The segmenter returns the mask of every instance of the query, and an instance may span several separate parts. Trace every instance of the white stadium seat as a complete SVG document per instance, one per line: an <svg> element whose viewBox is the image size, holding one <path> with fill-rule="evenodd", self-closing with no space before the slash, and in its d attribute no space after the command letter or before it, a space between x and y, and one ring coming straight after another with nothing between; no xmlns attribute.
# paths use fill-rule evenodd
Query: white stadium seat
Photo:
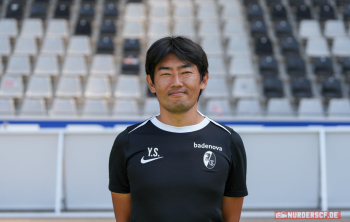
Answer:
<svg viewBox="0 0 350 222"><path fill-rule="evenodd" d="M326 57L330 55L330 52L327 44L327 40L325 38L321 37L316 37L312 38L310 37L307 42L306 49L306 55L310 57Z"/></svg>
<svg viewBox="0 0 350 222"><path fill-rule="evenodd" d="M62 71L62 75L66 75L83 76L87 75L87 66L85 58L81 56L66 56L63 64Z"/></svg>
<svg viewBox="0 0 350 222"><path fill-rule="evenodd" d="M1 80L0 89L0 96L4 97L21 98L23 95L23 82L22 77L16 76L3 76Z"/></svg>
<svg viewBox="0 0 350 222"><path fill-rule="evenodd" d="M44 99L25 98L22 103L21 110L21 115L24 116L45 116L46 114L46 107Z"/></svg>
<svg viewBox="0 0 350 222"><path fill-rule="evenodd" d="M233 76L252 76L256 73L253 66L250 56L237 56L233 58L232 59L229 68L229 74Z"/></svg>
<svg viewBox="0 0 350 222"><path fill-rule="evenodd" d="M349 57L350 55L350 38L348 37L337 37L335 38L334 39L332 49L332 54L337 57Z"/></svg>
<svg viewBox="0 0 350 222"><path fill-rule="evenodd" d="M132 21L126 21L123 26L122 35L123 38L145 38L145 30L143 24L144 23Z"/></svg>
<svg viewBox="0 0 350 222"><path fill-rule="evenodd" d="M208 70L210 76L215 75L226 75L226 72L225 65L223 57L217 56L207 56L209 65Z"/></svg>
<svg viewBox="0 0 350 222"><path fill-rule="evenodd" d="M9 56L11 52L11 48L10 41L9 37L5 36L1 36L0 34L0 56Z"/></svg>
<svg viewBox="0 0 350 222"><path fill-rule="evenodd" d="M53 116L71 116L73 117L77 115L77 109L76 104L74 99L68 98L56 98L53 103L52 108L51 112L50 110L50 115Z"/></svg>
<svg viewBox="0 0 350 222"><path fill-rule="evenodd" d="M111 88L110 83L107 77L104 77L90 76L88 79L86 86L85 95L86 98L109 98L111 95Z"/></svg>
<svg viewBox="0 0 350 222"><path fill-rule="evenodd" d="M33 37L22 36L17 39L14 49L14 54L21 55L35 56L37 54L38 50L35 38Z"/></svg>
<svg viewBox="0 0 350 222"><path fill-rule="evenodd" d="M225 78L219 77L214 77L209 79L206 89L203 92L203 97L206 98L226 98L228 97L228 93L227 84Z"/></svg>
<svg viewBox="0 0 350 222"><path fill-rule="evenodd" d="M234 38L230 38L227 48L227 52L226 50L227 55L231 56L246 55L250 55L251 52L250 51L249 43L247 39L240 37L232 37Z"/></svg>
<svg viewBox="0 0 350 222"><path fill-rule="evenodd" d="M169 36L170 34L170 30L169 25L167 22L161 21L151 21L149 25L148 32L148 37L153 38L160 38L165 36Z"/></svg>
<svg viewBox="0 0 350 222"><path fill-rule="evenodd" d="M105 75L110 76L114 76L116 73L114 61L114 57L111 55L95 55L93 58L90 72L92 76L93 75L97 75L100 76Z"/></svg>
<svg viewBox="0 0 350 222"><path fill-rule="evenodd" d="M90 38L87 36L71 36L70 39L67 51L68 54L73 55L85 55L87 56L91 54Z"/></svg>
<svg viewBox="0 0 350 222"><path fill-rule="evenodd" d="M15 113L15 109L14 102L12 98L0 98L0 116L13 116Z"/></svg>
<svg viewBox="0 0 350 222"><path fill-rule="evenodd" d="M279 116L286 117L294 115L293 114L293 113L290 101L288 99L284 98L270 98L267 105L267 115L270 116L274 116L272 117Z"/></svg>
<svg viewBox="0 0 350 222"><path fill-rule="evenodd" d="M86 99L83 108L83 116L91 116L89 117L98 116L107 116L108 114L108 108L107 103L105 100L101 99Z"/></svg>
<svg viewBox="0 0 350 222"><path fill-rule="evenodd" d="M299 31L299 35L302 39L306 39L310 37L320 37L321 35L321 31L319 23L317 20L302 20L300 23Z"/></svg>
<svg viewBox="0 0 350 222"><path fill-rule="evenodd" d="M65 47L63 41L63 39L59 37L46 37L43 42L43 44L41 50L41 54L63 56L63 55L65 51Z"/></svg>
<svg viewBox="0 0 350 222"><path fill-rule="evenodd" d="M206 39L203 39L201 43L201 45L203 49L206 53L207 55L212 56L223 56L223 50L221 40L217 38L210 38Z"/></svg>
<svg viewBox="0 0 350 222"><path fill-rule="evenodd" d="M133 116L138 115L138 105L136 100L131 99L117 99L114 104L113 111L113 115L122 116Z"/></svg>
<svg viewBox="0 0 350 222"><path fill-rule="evenodd" d="M262 111L261 108L261 106L258 100L254 99L239 99L236 106L236 115L239 116L260 116Z"/></svg>
<svg viewBox="0 0 350 222"><path fill-rule="evenodd" d="M231 115L231 111L229 101L225 99L211 99L207 102L205 111L207 116L214 117L214 118L217 117L229 116Z"/></svg>
<svg viewBox="0 0 350 222"><path fill-rule="evenodd" d="M67 20L63 19L51 19L48 24L48 25L46 33L46 37L56 37L67 38L69 35L69 31L68 24Z"/></svg>
<svg viewBox="0 0 350 222"><path fill-rule="evenodd" d="M10 37L13 38L17 36L18 34L17 20L15 19L2 18L0 21L0 36Z"/></svg>
<svg viewBox="0 0 350 222"><path fill-rule="evenodd" d="M146 98L145 101L143 112L144 115L146 116L150 116L155 115L160 113L159 103L157 98Z"/></svg>
<svg viewBox="0 0 350 222"><path fill-rule="evenodd" d="M56 91L56 96L59 97L71 97L78 98L82 96L82 86L79 77L67 76L61 76L58 82L57 88Z"/></svg>
<svg viewBox="0 0 350 222"><path fill-rule="evenodd" d="M251 77L236 77L233 84L232 96L235 98L255 98L259 96L257 84L255 78Z"/></svg>
<svg viewBox="0 0 350 222"><path fill-rule="evenodd" d="M140 3L128 3L126 6L125 10L124 19L127 21L142 21L146 19L146 9L144 4Z"/></svg>
<svg viewBox="0 0 350 222"><path fill-rule="evenodd" d="M58 58L55 56L44 55L40 55L37 59L37 60L34 71L34 75L40 75L57 76L59 73L59 65Z"/></svg>
<svg viewBox="0 0 350 222"><path fill-rule="evenodd" d="M16 55L11 55L9 59L6 71L6 74L13 75L22 75L26 76L30 74L31 70L30 61L28 56Z"/></svg>
<svg viewBox="0 0 350 222"><path fill-rule="evenodd" d="M189 20L190 21L179 21L175 22L173 32L174 35L179 35L188 37L192 39L194 39L194 38L196 35L195 27L194 26L193 21Z"/></svg>
<svg viewBox="0 0 350 222"><path fill-rule="evenodd" d="M325 22L325 26L324 33L325 37L333 39L333 38L337 37L346 36L345 26L343 21L339 20L328 20Z"/></svg>
<svg viewBox="0 0 350 222"><path fill-rule="evenodd" d="M52 96L52 85L50 79L50 77L44 76L31 76L29 80L28 86L27 88L26 95L27 97L36 98L51 98Z"/></svg>
<svg viewBox="0 0 350 222"><path fill-rule="evenodd" d="M38 38L42 38L44 33L43 30L43 24L41 19L29 18L28 19L24 19L23 22L21 31L20 35L23 36Z"/></svg>
<svg viewBox="0 0 350 222"><path fill-rule="evenodd" d="M140 87L139 78L138 76L134 76L120 75L118 78L116 85L116 89L114 93L115 97L120 98L136 98L136 99L141 97Z"/></svg>
<svg viewBox="0 0 350 222"><path fill-rule="evenodd" d="M349 99L345 98L334 98L330 100L328 108L328 116L331 117L349 117L350 115L350 103Z"/></svg>
<svg viewBox="0 0 350 222"><path fill-rule="evenodd" d="M220 29L218 21L214 21L216 20L212 21L208 21L202 22L200 23L198 33L199 37L212 38L219 38L220 36Z"/></svg>
<svg viewBox="0 0 350 222"><path fill-rule="evenodd" d="M298 113L300 117L321 117L324 115L323 112L323 108L322 103L320 99L312 98L304 98L300 100L299 108L298 109Z"/></svg>

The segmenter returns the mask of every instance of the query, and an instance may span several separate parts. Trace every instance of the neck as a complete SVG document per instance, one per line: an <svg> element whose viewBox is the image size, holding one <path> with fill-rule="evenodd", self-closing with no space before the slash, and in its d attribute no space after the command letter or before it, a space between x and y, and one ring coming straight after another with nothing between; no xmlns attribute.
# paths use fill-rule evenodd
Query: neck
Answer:
<svg viewBox="0 0 350 222"><path fill-rule="evenodd" d="M178 127L188 126L197 124L201 122L204 118L204 117L197 112L197 102L191 109L184 113L172 113L168 111L161 106L160 107L160 115L156 117L159 121L165 124Z"/></svg>

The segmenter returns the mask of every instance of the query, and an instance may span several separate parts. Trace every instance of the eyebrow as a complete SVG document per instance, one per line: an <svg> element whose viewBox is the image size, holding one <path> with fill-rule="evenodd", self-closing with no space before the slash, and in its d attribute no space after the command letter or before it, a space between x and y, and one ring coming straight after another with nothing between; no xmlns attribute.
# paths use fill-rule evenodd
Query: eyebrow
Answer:
<svg viewBox="0 0 350 222"><path fill-rule="evenodd" d="M179 70L184 68L193 67L193 65L189 63L187 63L183 65L176 68ZM158 72L160 70L172 70L172 68L171 67L161 66L158 68Z"/></svg>

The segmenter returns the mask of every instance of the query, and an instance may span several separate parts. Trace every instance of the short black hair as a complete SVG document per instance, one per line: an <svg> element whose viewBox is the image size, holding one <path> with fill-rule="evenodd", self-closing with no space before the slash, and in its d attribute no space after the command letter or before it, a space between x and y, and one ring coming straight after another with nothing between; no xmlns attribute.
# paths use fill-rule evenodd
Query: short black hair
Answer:
<svg viewBox="0 0 350 222"><path fill-rule="evenodd" d="M149 75L154 84L154 78L155 68L159 62L161 62L164 58L164 57L170 53L174 54L178 59L184 62L188 62L196 65L198 70L200 74L200 82L203 78L208 72L208 60L206 54L200 45L194 42L190 39L182 36L171 36L162 38L153 43L148 50L146 55L145 70L147 75ZM201 95L202 91L201 89L199 95Z"/></svg>

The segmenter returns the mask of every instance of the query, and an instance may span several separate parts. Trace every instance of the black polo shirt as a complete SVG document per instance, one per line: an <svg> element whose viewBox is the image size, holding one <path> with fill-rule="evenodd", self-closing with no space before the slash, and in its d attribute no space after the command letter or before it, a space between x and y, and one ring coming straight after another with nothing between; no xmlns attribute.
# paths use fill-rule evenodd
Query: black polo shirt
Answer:
<svg viewBox="0 0 350 222"><path fill-rule="evenodd" d="M209 221L216 222L222 221L221 207L223 196L236 197L248 196L246 181L246 172L247 166L245 149L239 134L230 128L217 123L207 117L196 125L181 127L166 125L154 116L141 123L129 127L118 135L111 150L109 164L109 190L116 193L131 193L132 202L131 221L145 221L156 222L160 221L203 222Z"/></svg>

